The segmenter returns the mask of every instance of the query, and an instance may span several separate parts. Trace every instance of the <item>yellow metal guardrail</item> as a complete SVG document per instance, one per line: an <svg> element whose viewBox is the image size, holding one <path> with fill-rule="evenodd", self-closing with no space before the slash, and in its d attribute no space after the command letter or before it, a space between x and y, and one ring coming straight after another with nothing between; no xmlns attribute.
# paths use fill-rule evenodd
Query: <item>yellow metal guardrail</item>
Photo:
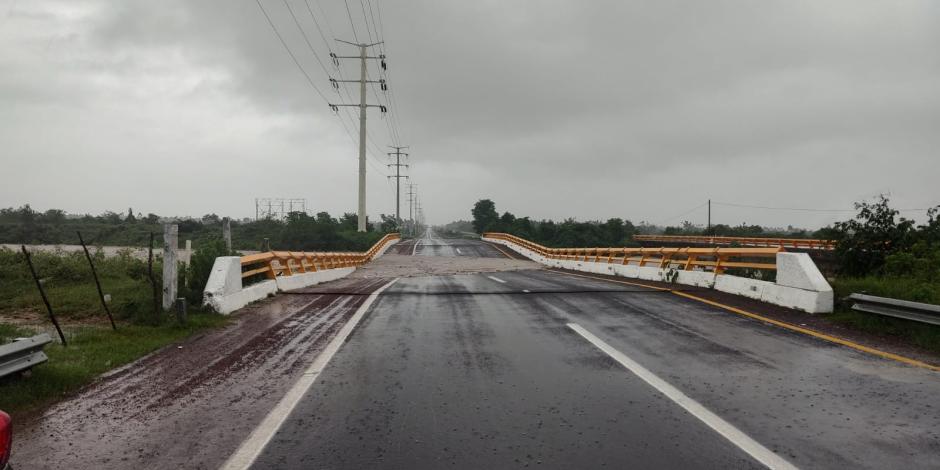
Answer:
<svg viewBox="0 0 940 470"><path fill-rule="evenodd" d="M776 270L776 253L787 251L781 246L758 248L697 248L693 247L679 248L662 247L656 248L549 248L510 234L500 233L484 233L483 237L508 241L516 244L550 259L598 262L655 267L662 269L673 268L684 270L703 270L712 271L719 274L730 268L743 268L767 270Z"/></svg>
<svg viewBox="0 0 940 470"><path fill-rule="evenodd" d="M283 251L270 251L241 257L241 264L243 269L242 279L262 274L271 279L281 276L320 271L319 270L359 266L373 259L376 254L387 244L393 240L401 239L399 233L391 233L386 235L366 252L305 252Z"/></svg>
<svg viewBox="0 0 940 470"><path fill-rule="evenodd" d="M674 235L635 235L633 240L645 242L682 243L709 245L736 245L750 247L777 247L812 250L834 250L836 243L831 240L809 239L777 238L745 237L694 236Z"/></svg>

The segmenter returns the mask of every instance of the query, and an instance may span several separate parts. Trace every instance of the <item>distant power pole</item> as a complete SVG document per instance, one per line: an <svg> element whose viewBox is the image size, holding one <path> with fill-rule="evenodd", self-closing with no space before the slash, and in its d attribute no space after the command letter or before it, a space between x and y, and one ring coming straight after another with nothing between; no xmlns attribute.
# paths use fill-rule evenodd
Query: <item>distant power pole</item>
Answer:
<svg viewBox="0 0 940 470"><path fill-rule="evenodd" d="M708 199L708 212L707 225L707 229L710 229L711 227L711 201L712 200Z"/></svg>
<svg viewBox="0 0 940 470"><path fill-rule="evenodd" d="M401 156L409 157L409 153L402 153L401 150L409 147L405 146L389 146L397 151L389 153L387 155L396 157L395 163L386 165L389 167L395 167L395 175L387 178L396 178L396 222L400 225L402 220L400 214L400 184L401 178L407 179L408 175L401 175L399 170L403 167L408 167L409 165L401 163Z"/></svg>
<svg viewBox="0 0 940 470"><path fill-rule="evenodd" d="M410 223L412 227L412 235L414 235L415 229L415 204L417 201L417 192L414 190L417 184L409 183L409 190L408 194L409 198L409 217Z"/></svg>
<svg viewBox="0 0 940 470"><path fill-rule="evenodd" d="M375 80L368 80L367 59L380 59L381 68L386 69L385 55L373 56L367 56L367 49L383 43L384 41L368 44L363 43L359 44L336 39L340 42L358 47L361 53L357 56L339 56L334 53L330 54L335 65L339 67L339 59L360 59L360 80L338 80L330 78L332 85L338 89L340 82L359 83L360 99L359 104L328 104L334 112L338 112L338 107L359 107L360 132L359 137L359 186L358 209L358 231L363 232L367 231L366 214L366 140L367 136L366 125L367 107L378 107L382 113L387 113L387 107L380 104L371 105L366 103L366 83L379 83L383 91L388 90L385 79Z"/></svg>

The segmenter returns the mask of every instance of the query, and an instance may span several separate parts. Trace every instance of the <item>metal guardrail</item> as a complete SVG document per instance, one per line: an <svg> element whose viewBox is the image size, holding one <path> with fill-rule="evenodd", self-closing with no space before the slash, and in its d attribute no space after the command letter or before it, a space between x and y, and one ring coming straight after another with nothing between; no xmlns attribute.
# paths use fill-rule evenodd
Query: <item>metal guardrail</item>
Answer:
<svg viewBox="0 0 940 470"><path fill-rule="evenodd" d="M315 272L319 270L359 266L373 259L378 252L387 244L393 240L400 239L400 234L392 233L386 235L366 252L310 252L270 251L241 257L241 264L243 268L242 279L261 274L263 274L270 279L274 279L279 276L289 276L302 273Z"/></svg>
<svg viewBox="0 0 940 470"><path fill-rule="evenodd" d="M634 235L634 240L644 242L679 243L684 243L708 245L737 245L745 247L778 247L811 250L834 250L836 243L830 240L810 239L776 238L750 237L691 236L675 235Z"/></svg>
<svg viewBox="0 0 940 470"><path fill-rule="evenodd" d="M0 377L18 373L29 369L48 360L48 358L43 351L43 347L52 341L49 334L44 333L29 338L25 338L5 345L0 345Z"/></svg>
<svg viewBox="0 0 940 470"><path fill-rule="evenodd" d="M484 233L483 237L506 240L514 243L548 258L553 259L599 262L655 267L662 269L671 268L682 270L708 270L719 274L730 268L745 268L767 270L776 270L776 253L787 251L782 247L752 248L671 248L667 247L653 248L549 248L510 234L500 233Z"/></svg>
<svg viewBox="0 0 940 470"><path fill-rule="evenodd" d="M853 293L847 299L854 302L851 308L857 311L899 318L936 325L940 325L940 306L936 305L880 297L863 294Z"/></svg>

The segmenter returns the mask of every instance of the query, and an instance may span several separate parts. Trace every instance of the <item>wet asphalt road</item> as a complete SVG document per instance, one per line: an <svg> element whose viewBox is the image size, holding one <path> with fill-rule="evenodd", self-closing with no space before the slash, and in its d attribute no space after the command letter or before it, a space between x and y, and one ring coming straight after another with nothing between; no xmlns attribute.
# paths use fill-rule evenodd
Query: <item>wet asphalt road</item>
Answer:
<svg viewBox="0 0 940 470"><path fill-rule="evenodd" d="M576 323L764 446L799 468L940 468L940 383L937 373L904 365L771 326L667 293L543 270L401 278L382 294L255 462L254 468L730 468L762 468L760 463L573 331L567 324ZM459 256L504 256L483 242L420 240L414 255Z"/></svg>

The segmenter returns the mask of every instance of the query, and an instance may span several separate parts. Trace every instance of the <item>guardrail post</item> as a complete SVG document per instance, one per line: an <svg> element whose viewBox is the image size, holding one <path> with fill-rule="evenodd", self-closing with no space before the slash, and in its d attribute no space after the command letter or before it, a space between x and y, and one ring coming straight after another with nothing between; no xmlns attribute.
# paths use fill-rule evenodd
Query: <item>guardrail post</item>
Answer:
<svg viewBox="0 0 940 470"><path fill-rule="evenodd" d="M171 309L175 302L177 297L178 275L178 257L177 253L178 247L178 225L174 224L165 224L164 229L163 270L163 299L162 306L164 311Z"/></svg>

